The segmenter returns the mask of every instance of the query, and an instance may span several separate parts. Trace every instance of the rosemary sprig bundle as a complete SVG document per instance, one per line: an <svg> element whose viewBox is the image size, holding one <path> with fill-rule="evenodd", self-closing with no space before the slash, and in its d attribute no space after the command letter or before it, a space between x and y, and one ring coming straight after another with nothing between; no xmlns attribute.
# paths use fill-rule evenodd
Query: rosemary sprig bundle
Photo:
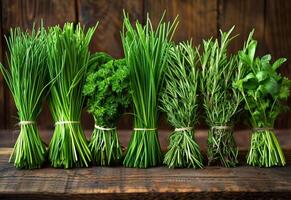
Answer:
<svg viewBox="0 0 291 200"><path fill-rule="evenodd" d="M134 129L126 154L124 161L124 165L127 167L132 167L145 168L155 166L161 164L162 160L162 155L158 138L157 130L158 106L158 96L164 77L164 68L166 67L169 54L170 44L173 34L177 26L177 20L175 19L173 23L165 23L162 18L156 29L153 28L151 21L148 15L144 26L142 26L137 20L135 28L131 25L128 15L124 15L123 30L121 35L126 62L129 68L129 78L132 95L134 114Z"/></svg>
<svg viewBox="0 0 291 200"><path fill-rule="evenodd" d="M116 122L130 103L128 73L129 73L124 59L115 60L105 53L96 53L91 56L91 60L88 71L86 82L83 89L83 93L87 99L88 112L92 114L95 121L95 125L89 145L89 148L91 152L94 164L104 166L118 164L122 157L122 151L116 128Z"/></svg>
<svg viewBox="0 0 291 200"><path fill-rule="evenodd" d="M167 153L165 154L164 163L170 168L184 167L193 168L203 168L203 158L199 146L196 142L194 136L194 126L197 121L197 96L198 76L197 65L198 57L197 53L193 47L191 42L187 42L185 43L181 43L171 48L170 52L169 63L166 72L165 84L161 94L161 108L167 115L168 120L175 129L171 135Z"/></svg>
<svg viewBox="0 0 291 200"><path fill-rule="evenodd" d="M263 167L282 166L286 164L284 155L274 132L274 124L277 117L282 111L286 110L286 106L282 105L282 101L287 100L291 83L287 77L283 77L277 70L286 60L284 57L277 60L272 64L270 55L266 55L260 58L255 56L257 41L252 40L253 32L251 32L246 43L246 51L239 51L239 57L241 62L240 69L243 73L243 75L234 85L241 93L243 97L245 105L245 110L247 110L250 116L249 120L253 129L251 137L251 145L248 153L247 162L250 165Z"/></svg>
<svg viewBox="0 0 291 200"><path fill-rule="evenodd" d="M14 161L15 167L29 169L40 168L44 162L46 157L46 151L44 143L41 140L36 123L37 118L41 110L41 106L44 98L47 92L48 80L46 61L46 53L45 49L46 41L46 31L42 28L38 30L33 29L30 35L28 32L23 32L18 28L14 29L11 29L9 38L7 40L7 45L9 50L10 56L8 59L9 68L5 68L1 65L0 67L1 71L12 94L18 112L20 132L9 161Z"/></svg>
<svg viewBox="0 0 291 200"><path fill-rule="evenodd" d="M227 32L220 31L221 40L219 44L218 39L210 39L207 41L203 41L204 50L200 58L201 64L201 73L200 86L205 113L205 118L207 123L210 128L208 132L208 161L209 165L216 164L220 164L226 167L233 167L238 163L237 159L238 151L233 135L233 119L236 114L237 113L242 100L240 93L236 90L232 88L232 83L240 77L240 73L238 70L238 60L236 56L227 56L227 50L228 46L233 37L230 37L234 27Z"/></svg>
<svg viewBox="0 0 291 200"><path fill-rule="evenodd" d="M51 88L49 106L55 122L55 130L49 146L49 158L53 167L62 167L66 168L88 166L91 160L91 156L86 139L80 124L80 118L84 100L82 93L82 89L84 83L90 56L89 49L89 44L96 27L90 28L85 32L79 23L75 28L73 23L66 23L62 30L60 27L56 26L49 29L47 53L48 59L48 66L51 79L55 79Z"/></svg>

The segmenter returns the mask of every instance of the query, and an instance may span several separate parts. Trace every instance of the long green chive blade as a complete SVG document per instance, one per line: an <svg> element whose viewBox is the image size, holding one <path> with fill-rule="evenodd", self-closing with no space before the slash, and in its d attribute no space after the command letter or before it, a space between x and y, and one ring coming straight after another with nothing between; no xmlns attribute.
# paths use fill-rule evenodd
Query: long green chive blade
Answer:
<svg viewBox="0 0 291 200"><path fill-rule="evenodd" d="M37 118L41 110L42 103L48 91L49 82L46 55L46 40L47 34L43 27L37 29L33 28L31 33L21 31L20 28L11 29L9 37L6 38L9 53L8 62L8 68L4 68L4 66L0 64L0 69L12 94L18 113L20 132L9 160L9 162L13 162L16 168L32 169L41 167L46 159L46 151L44 143L41 140L36 123Z"/></svg>
<svg viewBox="0 0 291 200"><path fill-rule="evenodd" d="M96 29L98 24L94 27L89 28L86 32L80 24L75 27L73 23L66 23L62 29L57 26L49 28L47 49L49 77L52 82L51 91L49 97L49 104L51 112L55 122L55 130L49 148L49 157L52 167L59 167L67 168L78 167L88 167L91 161L91 153L88 147L87 141L80 124L80 118L85 96L82 95L82 90L85 80L90 58L89 45L92 37Z"/></svg>
<svg viewBox="0 0 291 200"><path fill-rule="evenodd" d="M167 60L170 47L171 37L177 25L177 20L169 24L168 29L165 22L162 19L155 30L153 27L151 21L148 15L147 16L146 24L143 26L137 21L135 26L132 25L127 14L124 12L123 30L121 36L126 62L129 69L129 77L133 103L134 115L134 127L139 129L133 131L132 135L123 164L128 167L134 167L145 168L155 166L161 164L162 160L162 155L157 133L158 101L158 97L164 77L164 70L167 65Z"/></svg>

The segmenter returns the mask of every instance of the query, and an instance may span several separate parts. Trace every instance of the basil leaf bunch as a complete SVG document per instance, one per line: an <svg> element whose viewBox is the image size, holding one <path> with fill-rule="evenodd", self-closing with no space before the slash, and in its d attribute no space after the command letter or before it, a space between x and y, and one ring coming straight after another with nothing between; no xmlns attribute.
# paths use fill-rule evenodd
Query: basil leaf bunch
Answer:
<svg viewBox="0 0 291 200"><path fill-rule="evenodd" d="M175 129L171 135L167 153L165 154L164 163L170 168L186 167L191 168L203 168L203 158L199 146L196 142L194 136L194 126L198 119L197 115L198 99L197 95L198 83L198 56L196 50L192 45L192 42L184 42L174 46L170 49L169 64L165 71L166 76L164 86L162 90L160 99L161 105L160 107L167 115L168 120Z"/></svg>
<svg viewBox="0 0 291 200"><path fill-rule="evenodd" d="M262 57L256 57L255 55L257 46L257 42L252 37L254 32L251 32L246 43L247 47L245 51L239 51L239 58L241 62L240 70L244 75L234 83L234 87L240 91L244 99L245 104L245 108L248 112L250 117L250 122L253 129L251 140L251 146L248 155L247 163L251 165L265 167L269 167L279 165L285 165L285 159L282 150L274 133L274 124L277 117L282 111L286 110L286 106L282 105L282 101L287 100L289 95L290 81L287 77L283 77L278 71L279 67L287 60L284 58L280 58L273 63L271 63L271 55L268 54Z"/></svg>
<svg viewBox="0 0 291 200"><path fill-rule="evenodd" d="M87 99L87 106L88 112L92 114L95 121L95 127L90 140L89 147L92 155L93 161L96 165L100 165L104 166L108 165L117 164L120 160L122 156L122 152L116 129L116 125L117 121L128 106L130 102L129 87L129 81L128 77L129 73L128 68L124 59L115 60L110 56L104 53L96 53L91 56L89 67L85 84L83 88L83 93Z"/></svg>

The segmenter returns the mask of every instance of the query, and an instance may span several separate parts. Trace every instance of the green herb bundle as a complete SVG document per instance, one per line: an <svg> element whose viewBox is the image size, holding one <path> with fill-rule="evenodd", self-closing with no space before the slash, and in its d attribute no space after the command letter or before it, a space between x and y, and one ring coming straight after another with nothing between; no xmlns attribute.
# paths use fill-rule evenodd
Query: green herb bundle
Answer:
<svg viewBox="0 0 291 200"><path fill-rule="evenodd" d="M87 105L89 113L93 115L95 122L95 126L89 145L93 160L96 165L106 166L107 165L118 164L122 157L122 151L118 136L116 129L116 122L129 104L130 103L128 73L129 73L124 59L115 60L105 53L95 53L92 57L85 85L83 91L88 100Z"/></svg>
<svg viewBox="0 0 291 200"><path fill-rule="evenodd" d="M169 66L167 67L164 87L161 93L161 108L167 115L168 120L175 129L171 135L167 153L165 154L164 163L170 168L184 167L201 168L203 167L203 158L199 146L196 142L194 136L194 125L197 121L197 94L198 76L197 65L198 57L197 53L193 47L191 42L181 43L171 48L169 60Z"/></svg>
<svg viewBox="0 0 291 200"><path fill-rule="evenodd" d="M270 55L266 55L260 58L255 56L257 42L252 39L253 31L249 36L249 37L246 43L246 51L239 51L239 57L242 63L240 66L240 70L244 74L234 85L242 94L245 104L245 108L248 112L250 117L250 122L253 129L251 137L251 145L248 154L247 163L250 165L263 167L280 166L286 165L284 155L274 132L274 124L277 117L286 107L282 105L282 101L287 99L289 95L290 81L288 78L282 76L277 70L286 60L284 57L277 60L272 64Z"/></svg>
<svg viewBox="0 0 291 200"><path fill-rule="evenodd" d="M42 102L47 92L48 80L46 61L46 53L45 49L46 41L46 33L44 29L37 30L33 29L31 33L23 32L18 28L15 29L11 29L9 38L7 39L7 43L10 55L8 62L9 68L5 68L1 65L0 67L1 71L12 94L18 112L20 132L9 161L14 161L15 167L20 168L32 169L35 168L40 168L44 162L46 157L46 151L44 143L42 142L37 128L36 121L41 109Z"/></svg>
<svg viewBox="0 0 291 200"><path fill-rule="evenodd" d="M49 157L53 167L62 167L66 168L88 166L91 160L91 154L84 134L80 124L80 120L84 99L82 92L83 84L84 84L90 57L89 48L89 44L96 27L90 28L85 32L79 23L75 28L73 23L66 23L62 30L60 27L56 26L49 29L47 53L48 59L48 66L51 79L55 79L51 88L49 106L55 122L55 130L49 148Z"/></svg>
<svg viewBox="0 0 291 200"><path fill-rule="evenodd" d="M233 122L242 100L240 92L232 88L232 83L240 77L240 73L238 70L238 60L236 56L227 56L227 49L230 42L233 38L229 38L234 27L227 32L220 31L221 41L210 39L207 41L203 41L204 50L200 58L201 66L201 70L200 87L203 100L206 121L210 128L208 132L208 161L209 165L216 164L220 164L226 167L234 167L237 163L238 150L233 135Z"/></svg>
<svg viewBox="0 0 291 200"><path fill-rule="evenodd" d="M155 30L153 27L150 19L148 15L144 27L137 21L134 29L131 24L128 16L124 15L123 31L121 35L126 62L129 69L129 78L132 95L134 114L134 128L124 161L124 165L128 167L134 167L145 168L158 165L162 162L162 155L158 138L157 130L158 106L158 96L164 77L164 68L166 67L168 59L170 46L170 41L177 25L176 19L172 24L169 21L168 23L162 22L163 17Z"/></svg>

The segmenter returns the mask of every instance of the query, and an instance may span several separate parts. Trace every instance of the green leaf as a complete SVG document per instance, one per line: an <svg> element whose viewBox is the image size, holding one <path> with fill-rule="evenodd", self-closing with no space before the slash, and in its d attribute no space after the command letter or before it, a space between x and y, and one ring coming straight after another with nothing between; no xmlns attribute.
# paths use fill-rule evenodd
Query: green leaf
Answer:
<svg viewBox="0 0 291 200"><path fill-rule="evenodd" d="M259 98L262 96L266 96L264 95L268 94L268 92L263 85L259 85L259 86L256 91L255 94L256 97Z"/></svg>
<svg viewBox="0 0 291 200"><path fill-rule="evenodd" d="M280 87L276 80L274 78L270 78L266 80L263 84L266 90L269 93L273 96L275 96L279 91Z"/></svg>
<svg viewBox="0 0 291 200"><path fill-rule="evenodd" d="M261 62L269 63L271 59L271 55L270 54L266 54L268 55L264 55L261 59Z"/></svg>
<svg viewBox="0 0 291 200"><path fill-rule="evenodd" d="M255 77L256 76L252 73L248 73L250 74L247 74L245 78L243 78L244 83L245 82L249 80L250 79L254 79Z"/></svg>
<svg viewBox="0 0 291 200"><path fill-rule="evenodd" d="M268 77L269 73L266 71L259 71L256 75L257 80L260 82L264 80Z"/></svg>
<svg viewBox="0 0 291 200"><path fill-rule="evenodd" d="M248 50L248 56L250 61L253 61L254 59L257 45L257 41L253 40L252 40L249 45Z"/></svg>
<svg viewBox="0 0 291 200"><path fill-rule="evenodd" d="M275 70L280 67L283 63L287 61L287 59L285 58L280 58L274 62L272 66L272 69Z"/></svg>
<svg viewBox="0 0 291 200"><path fill-rule="evenodd" d="M243 80L244 82L243 86L245 89L252 90L256 89L258 86L258 82L253 73L249 73Z"/></svg>
<svg viewBox="0 0 291 200"><path fill-rule="evenodd" d="M246 64L251 66L252 65L252 61L249 56L242 51L241 51L237 54L239 54L239 58L242 62L246 63Z"/></svg>
<svg viewBox="0 0 291 200"><path fill-rule="evenodd" d="M279 99L287 99L289 95L289 87L286 86L282 86L280 89L279 96L278 94Z"/></svg>

